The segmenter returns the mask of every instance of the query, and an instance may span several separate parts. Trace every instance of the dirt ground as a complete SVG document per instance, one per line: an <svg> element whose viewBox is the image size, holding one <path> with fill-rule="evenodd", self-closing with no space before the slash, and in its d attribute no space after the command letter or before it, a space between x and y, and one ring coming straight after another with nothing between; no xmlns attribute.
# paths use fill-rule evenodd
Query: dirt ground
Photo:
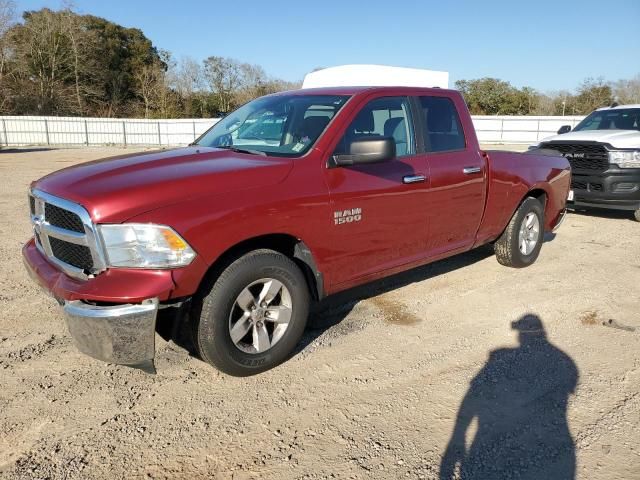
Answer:
<svg viewBox="0 0 640 480"><path fill-rule="evenodd" d="M30 235L26 199L28 182L51 171L83 161L119 153L122 149L84 149L0 151L0 259L0 477L10 479L39 478L218 478L222 479L419 478L494 478L511 477L534 479L574 478L587 479L640 479L640 225L625 214L570 214L555 237L549 235L535 266L520 270L501 267L487 248L471 252L334 297L318 308L298 353L278 368L252 378L232 378L219 373L172 342L157 339L157 376L124 367L104 364L78 353L68 337L59 307L32 283L21 264L20 248Z"/></svg>

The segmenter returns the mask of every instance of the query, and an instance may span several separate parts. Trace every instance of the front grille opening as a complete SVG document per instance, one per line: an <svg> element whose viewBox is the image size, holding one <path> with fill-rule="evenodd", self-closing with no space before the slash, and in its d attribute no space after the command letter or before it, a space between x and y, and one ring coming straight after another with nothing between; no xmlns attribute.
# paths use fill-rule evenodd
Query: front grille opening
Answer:
<svg viewBox="0 0 640 480"><path fill-rule="evenodd" d="M35 215L36 208L35 207L35 199L33 196L29 195L29 203L30 211L31 215Z"/></svg>
<svg viewBox="0 0 640 480"><path fill-rule="evenodd" d="M81 233L84 233L84 227L82 222L78 215L74 213L56 206L47 202L45 205L45 219L48 223L57 227Z"/></svg>
<svg viewBox="0 0 640 480"><path fill-rule="evenodd" d="M89 247L78 245L58 239L54 237L49 237L49 241L53 255L59 260L66 263L86 271L92 270L93 266L93 261Z"/></svg>
<svg viewBox="0 0 640 480"><path fill-rule="evenodd" d="M585 182L574 180L572 180L571 185L571 189L574 190L600 191L604 191L603 184L599 183Z"/></svg>

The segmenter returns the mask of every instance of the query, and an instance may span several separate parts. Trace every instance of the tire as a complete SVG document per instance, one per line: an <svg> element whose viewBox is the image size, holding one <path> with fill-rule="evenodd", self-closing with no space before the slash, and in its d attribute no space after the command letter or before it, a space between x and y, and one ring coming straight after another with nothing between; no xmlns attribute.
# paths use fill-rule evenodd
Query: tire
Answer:
<svg viewBox="0 0 640 480"><path fill-rule="evenodd" d="M194 306L194 342L202 359L231 376L248 376L263 372L276 366L287 358L300 340L306 326L310 300L309 289L303 273L293 261L281 253L271 250L262 249L247 253L225 268L214 283L204 293ZM259 301L266 288L276 293L267 293L261 306ZM283 317L274 322L274 315ZM281 323L288 317L288 324ZM236 332L233 340L231 332ZM233 326L240 327L232 331Z"/></svg>
<svg viewBox="0 0 640 480"><path fill-rule="evenodd" d="M636 221L640 222L640 209L638 209L634 211L634 217Z"/></svg>
<svg viewBox="0 0 640 480"><path fill-rule="evenodd" d="M517 268L527 267L535 262L539 254L543 242L544 232L544 212L542 204L536 198L528 197L523 201L514 214L505 230L495 243L494 247L496 253L496 257L499 263L506 266ZM522 247L520 232L523 227L523 222L531 220L535 225L534 216L537 220L537 235L534 239L529 228L525 227L531 237L526 236L527 240L524 250Z"/></svg>

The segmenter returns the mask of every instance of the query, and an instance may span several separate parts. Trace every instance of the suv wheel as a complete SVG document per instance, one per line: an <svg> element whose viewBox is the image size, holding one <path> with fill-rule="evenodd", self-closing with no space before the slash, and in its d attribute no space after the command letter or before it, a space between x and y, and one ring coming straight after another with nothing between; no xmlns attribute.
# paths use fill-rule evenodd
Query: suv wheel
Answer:
<svg viewBox="0 0 640 480"><path fill-rule="evenodd" d="M303 273L293 261L281 253L270 250L257 250L240 257L225 269L201 300L196 305L194 330L196 346L203 359L225 373L236 376L246 376L256 374L272 368L285 360L293 350L303 334L307 319L310 299L307 284Z"/></svg>
<svg viewBox="0 0 640 480"><path fill-rule="evenodd" d="M640 209L638 209L634 211L634 217L636 221L640 222Z"/></svg>
<svg viewBox="0 0 640 480"><path fill-rule="evenodd" d="M544 213L542 205L537 199L530 197L523 201L514 214L505 230L494 246L498 262L503 265L518 268L522 268L533 264L538 256L543 242L544 232Z"/></svg>

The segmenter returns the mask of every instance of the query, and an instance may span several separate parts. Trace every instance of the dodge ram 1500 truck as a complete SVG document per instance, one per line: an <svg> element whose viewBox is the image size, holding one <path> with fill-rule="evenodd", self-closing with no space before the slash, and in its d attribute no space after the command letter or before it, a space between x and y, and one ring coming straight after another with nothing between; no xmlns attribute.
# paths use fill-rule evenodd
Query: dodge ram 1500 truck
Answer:
<svg viewBox="0 0 640 480"><path fill-rule="evenodd" d="M568 205L576 207L599 208L633 211L635 219L640 222L640 105L620 105L596 110L579 123L572 131L569 125L561 127L557 135L544 140L534 148L556 150L567 158L572 168L572 179Z"/></svg>
<svg viewBox="0 0 640 480"><path fill-rule="evenodd" d="M180 306L187 310L198 352L203 359L231 375L249 375L269 369L286 359L303 335L310 303L339 291L493 242L499 263L513 267L530 266L539 255L545 232L555 229L563 218L570 181L570 167L565 157L532 151L527 154L481 151L467 107L458 91L401 87L341 87L284 92L256 99L226 116L189 147L151 153L125 155L66 168L32 183L28 196L34 237L23 246L23 255L28 272L63 306L69 331L80 351L104 361L152 369L158 309Z"/></svg>

